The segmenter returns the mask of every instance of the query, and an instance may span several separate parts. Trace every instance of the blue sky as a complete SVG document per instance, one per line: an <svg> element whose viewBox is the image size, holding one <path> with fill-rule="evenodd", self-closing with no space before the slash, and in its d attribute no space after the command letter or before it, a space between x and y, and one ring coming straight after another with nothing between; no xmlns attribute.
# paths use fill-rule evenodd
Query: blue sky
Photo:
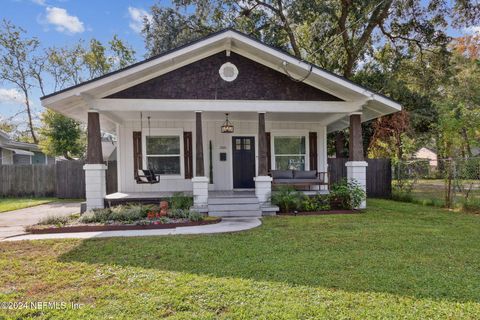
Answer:
<svg viewBox="0 0 480 320"><path fill-rule="evenodd" d="M142 59L145 53L143 38L139 33L141 26L141 18L156 1L148 0L1 0L0 19L6 19L27 30L29 36L35 36L40 40L43 47L49 47L54 46L61 47L75 44L80 39L88 40L94 37L103 42L107 42L116 34L135 49L138 61ZM0 119L9 117L22 108L18 104L18 97L10 85L0 82ZM36 112L41 111L39 92L34 92L32 99ZM170 0L163 0L158 3L166 6L170 4Z"/></svg>
<svg viewBox="0 0 480 320"><path fill-rule="evenodd" d="M0 19L6 19L27 30L29 36L36 36L41 42L43 47L49 47L53 46L62 47L75 44L80 39L88 40L94 37L105 43L116 34L135 49L138 61L142 59L145 53L143 38L140 34L142 16L146 14L152 4L159 3L164 6L170 6L170 0L162 0L158 1L152 0L1 0ZM10 85L0 82L0 119L10 117L22 109L20 96ZM40 93L36 89L31 100L34 106L34 110L38 115L42 110L39 99ZM449 30L450 35L457 36L460 32L453 30ZM22 121L22 117L16 117L17 121Z"/></svg>

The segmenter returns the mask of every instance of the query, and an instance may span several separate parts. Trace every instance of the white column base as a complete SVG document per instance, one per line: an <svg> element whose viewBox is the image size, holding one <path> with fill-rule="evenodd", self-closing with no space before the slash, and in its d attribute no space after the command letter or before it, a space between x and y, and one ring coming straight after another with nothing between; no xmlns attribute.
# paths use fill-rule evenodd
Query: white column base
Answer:
<svg viewBox="0 0 480 320"><path fill-rule="evenodd" d="M255 184L255 194L259 200L260 204L263 205L269 205L271 201L271 194L272 188L271 186L273 178L269 176L258 176L254 178Z"/></svg>
<svg viewBox="0 0 480 320"><path fill-rule="evenodd" d="M103 164L85 164L83 168L85 171L86 200L86 207L87 211L100 208L104 208L104 201L106 194L106 174L107 166Z"/></svg>
<svg viewBox="0 0 480 320"><path fill-rule="evenodd" d="M350 181L355 181L359 184L361 185L366 195L366 168L369 164L365 161L348 161L345 165L347 168L347 179ZM366 197L361 203L357 209L365 209L366 207Z"/></svg>
<svg viewBox="0 0 480 320"><path fill-rule="evenodd" d="M208 191L209 179L206 177L194 177L193 179L192 177L193 191L193 203L194 201L193 209L197 209L200 210L207 207L208 205Z"/></svg>

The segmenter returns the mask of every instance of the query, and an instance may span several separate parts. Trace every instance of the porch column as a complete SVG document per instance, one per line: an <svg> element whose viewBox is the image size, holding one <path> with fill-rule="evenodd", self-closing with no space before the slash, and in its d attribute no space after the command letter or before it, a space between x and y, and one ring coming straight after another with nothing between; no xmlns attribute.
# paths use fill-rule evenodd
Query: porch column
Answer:
<svg viewBox="0 0 480 320"><path fill-rule="evenodd" d="M268 176L267 167L267 145L265 127L265 112L260 112L258 115L258 141L259 139L258 148L259 155L258 162L258 176L254 177L255 185L255 193L261 205L266 206L270 205L271 192L271 188L272 178Z"/></svg>
<svg viewBox="0 0 480 320"><path fill-rule="evenodd" d="M208 185L209 179L205 177L204 168L203 145L202 114L201 110L195 113L196 139L196 160L195 162L196 166L195 175L192 180L193 188L194 203L193 210L204 211L208 204Z"/></svg>
<svg viewBox="0 0 480 320"><path fill-rule="evenodd" d="M350 115L350 123L349 154L349 161L345 164L347 168L347 180L358 182L366 193L366 168L368 165L366 161L364 161L363 150L363 144L361 122L361 113L354 113ZM357 209L362 209L366 208L366 198L365 198Z"/></svg>
<svg viewBox="0 0 480 320"><path fill-rule="evenodd" d="M103 161L99 115L98 111L94 110L88 110L87 151L87 162L84 166L85 174L87 210L90 210L98 208L104 208L104 200L106 193L106 170L107 168Z"/></svg>

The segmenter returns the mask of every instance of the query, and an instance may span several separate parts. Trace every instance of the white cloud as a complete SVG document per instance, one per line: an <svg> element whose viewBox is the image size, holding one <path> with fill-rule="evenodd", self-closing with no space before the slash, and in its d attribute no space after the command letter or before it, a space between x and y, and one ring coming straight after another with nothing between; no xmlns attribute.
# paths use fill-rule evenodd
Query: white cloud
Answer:
<svg viewBox="0 0 480 320"><path fill-rule="evenodd" d="M22 94L17 90L12 88L13 89L0 88L0 103L15 104L23 104L25 100Z"/></svg>
<svg viewBox="0 0 480 320"><path fill-rule="evenodd" d="M56 30L60 32L64 32L73 34L74 33L81 33L85 31L85 28L83 22L81 22L79 18L68 14L67 10L62 8L54 7L46 7L46 23L54 25Z"/></svg>
<svg viewBox="0 0 480 320"><path fill-rule="evenodd" d="M44 6L46 5L46 0L31 0L32 2L39 5Z"/></svg>
<svg viewBox="0 0 480 320"><path fill-rule="evenodd" d="M464 32L468 34L476 34L480 35L480 25L478 26L473 26L465 28L464 27Z"/></svg>
<svg viewBox="0 0 480 320"><path fill-rule="evenodd" d="M139 8L132 7L128 7L128 11L130 19L129 27L134 31L138 33L142 32L144 20L145 16L149 21L153 18L151 14L149 14L146 10Z"/></svg>

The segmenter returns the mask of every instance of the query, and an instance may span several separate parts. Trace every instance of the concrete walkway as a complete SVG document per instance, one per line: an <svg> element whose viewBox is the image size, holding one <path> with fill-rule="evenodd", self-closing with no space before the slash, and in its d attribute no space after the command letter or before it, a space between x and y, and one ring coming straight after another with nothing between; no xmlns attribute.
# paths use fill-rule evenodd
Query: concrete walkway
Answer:
<svg viewBox="0 0 480 320"><path fill-rule="evenodd" d="M21 209L0 213L0 239L17 235L25 234L24 227L31 225L38 223L42 219L49 216L65 216L76 213L79 213L80 209L80 203L76 202L71 203L52 203Z"/></svg>
<svg viewBox="0 0 480 320"><path fill-rule="evenodd" d="M221 222L216 224L188 227L181 227L170 229L144 230L113 231L91 232L72 233L50 234L34 234L11 237L1 240L4 241L36 240L49 239L67 239L71 238L80 239L101 238L112 237L128 237L151 236L198 234L208 234L232 232L247 230L257 227L261 225L261 220L258 218L223 218Z"/></svg>

